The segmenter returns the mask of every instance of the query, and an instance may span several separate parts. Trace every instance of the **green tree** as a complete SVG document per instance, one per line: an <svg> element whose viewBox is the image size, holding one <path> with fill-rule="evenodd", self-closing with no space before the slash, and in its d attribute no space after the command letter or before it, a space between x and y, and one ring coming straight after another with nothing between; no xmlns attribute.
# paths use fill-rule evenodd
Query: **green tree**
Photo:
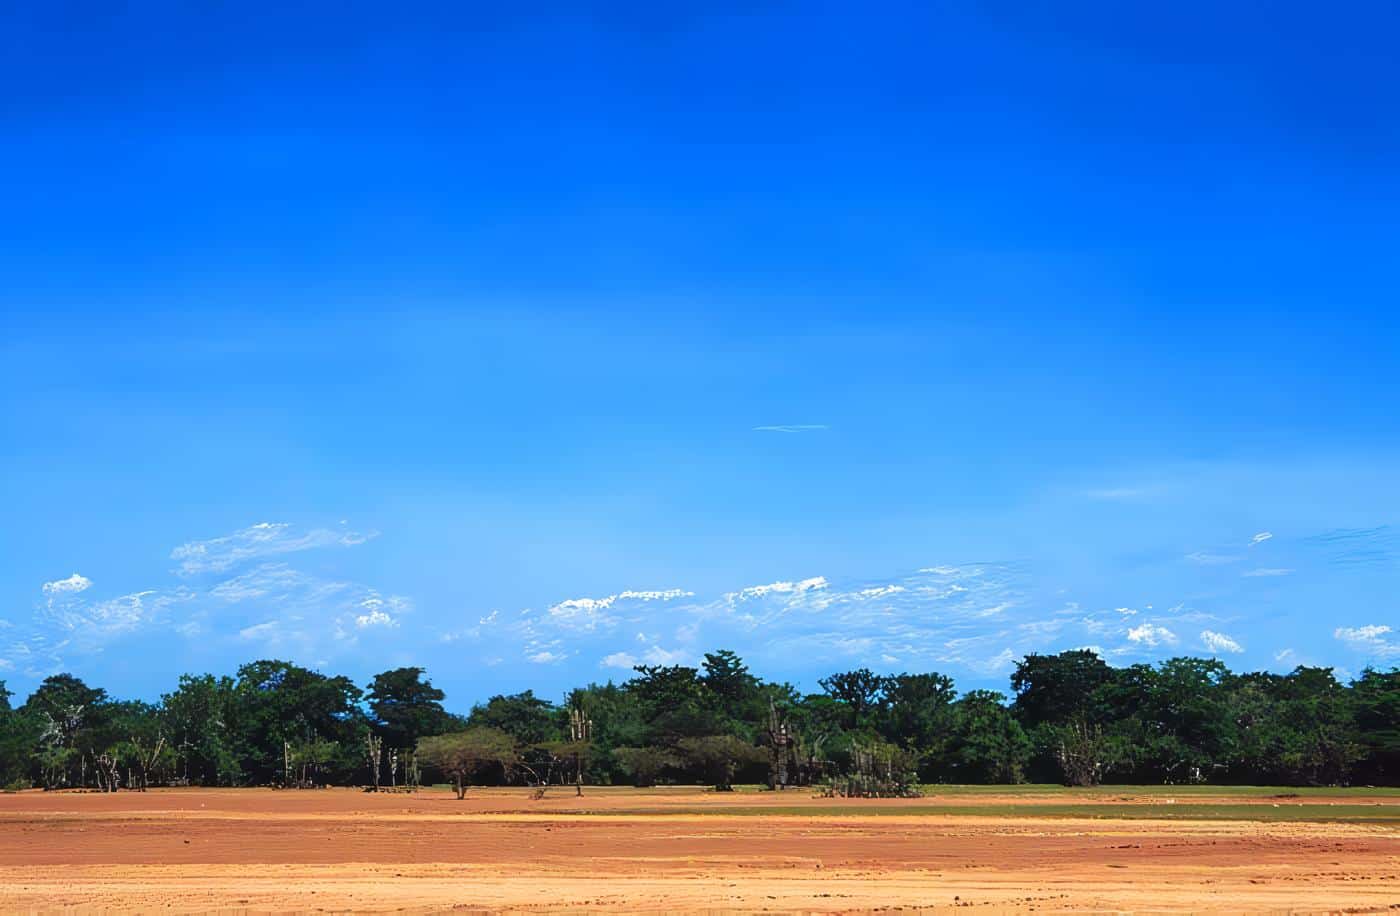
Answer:
<svg viewBox="0 0 1400 916"><path fill-rule="evenodd" d="M756 724L764 718L767 706L767 695L762 688L762 682L750 672L739 656L728 649L704 655L700 681L717 719L717 725L724 731L752 738Z"/></svg>
<svg viewBox="0 0 1400 916"><path fill-rule="evenodd" d="M1364 755L1358 763L1354 775L1361 782L1377 785L1400 785L1400 669L1394 668L1385 673L1368 667L1351 686L1354 708L1355 724Z"/></svg>
<svg viewBox="0 0 1400 916"><path fill-rule="evenodd" d="M506 776L517 760L515 743L511 736L498 729L486 727L473 727L463 731L420 739L417 752L420 763L438 771L451 780L459 800L465 797L468 786L484 774L500 770Z"/></svg>
<svg viewBox="0 0 1400 916"><path fill-rule="evenodd" d="M953 704L945 773L950 781L973 783L1018 783L1024 781L1025 771L1033 750L1030 738L1005 705L1004 695L993 691L977 690L968 693Z"/></svg>
<svg viewBox="0 0 1400 916"><path fill-rule="evenodd" d="M1014 711L1024 726L1032 727L1045 723L1058 725L1074 720L1101 721L1103 717L1101 689L1113 681L1115 672L1094 652L1089 650L1072 650L1053 655L1028 655L1017 664L1010 681L1015 694Z"/></svg>
<svg viewBox="0 0 1400 916"><path fill-rule="evenodd" d="M97 738L97 747L119 772L124 771L126 788L144 791L154 781L161 781L169 777L176 757L169 745L162 708L139 701L112 702L102 733Z"/></svg>
<svg viewBox="0 0 1400 916"><path fill-rule="evenodd" d="M952 714L951 704L957 694L952 679L937 673L902 674L886 678L881 691L883 700L878 719L878 730L884 741L912 750L920 762L920 775L928 777L939 769L949 736Z"/></svg>
<svg viewBox="0 0 1400 916"><path fill-rule="evenodd" d="M881 703L885 680L866 667L852 671L834 674L820 680L819 684L830 697L844 705L846 712L844 726L848 729L856 729L866 726L868 718Z"/></svg>
<svg viewBox="0 0 1400 916"><path fill-rule="evenodd" d="M362 693L348 677L324 675L284 661L260 660L239 667L231 708L231 726L237 738L240 769L257 783L289 779L290 754L297 748L327 741L335 747L330 759L316 764L330 780L348 785L362 772L361 747L368 726L359 705Z"/></svg>
<svg viewBox="0 0 1400 916"><path fill-rule="evenodd" d="M478 758L463 780L495 778L521 766L546 783L587 770L587 781L601 784L626 778L644 786L663 776L706 780L719 787L763 775L765 759L797 782L838 776L860 792L888 793L912 760L925 781L1014 782L1026 778L1091 784L1102 780L1274 784L1400 783L1400 671L1367 670L1345 685L1329 669L1301 667L1286 675L1261 672L1232 673L1218 660L1187 657L1114 669L1087 650L1024 657L1011 678L1016 698L1008 708L1000 694L976 690L959 699L950 678L934 673L881 676L863 668L822 679L823 693L802 696L789 684L763 682L732 650L706 653L702 666L642 666L626 684L592 684L569 692L567 706L557 706L529 692L491 697L464 719L443 711L444 696L417 667L397 668L375 676L364 695L345 677L327 675L283 661L259 660L240 667L236 678L188 675L156 705L115 700L70 673L50 676L16 710L7 686L0 682L0 785L139 787L172 779L207 785L356 783L363 775L370 730L404 748L444 733L501 734L512 744L510 755ZM567 740L569 710L580 709L591 723L586 743Z"/></svg>
<svg viewBox="0 0 1400 916"><path fill-rule="evenodd" d="M1110 736L1105 734L1102 726L1085 718L1073 718L1069 722L1044 726L1053 742L1053 752L1066 786L1091 787L1100 784L1106 774L1118 761L1122 746Z"/></svg>
<svg viewBox="0 0 1400 916"><path fill-rule="evenodd" d="M591 739L592 751L587 760L589 782L606 783L632 777L612 753L616 748L635 747L642 744L647 730L638 699L629 689L610 683L603 685L594 684L569 691L564 708L559 711L561 733L566 726L567 708L578 708L583 710L592 723Z"/></svg>
<svg viewBox="0 0 1400 916"><path fill-rule="evenodd" d="M105 690L91 687L75 676L65 673L47 677L30 696L20 712L38 724L35 760L41 781L46 788L80 784L85 781L90 761L104 749L101 745L102 733L109 715L109 701Z"/></svg>
<svg viewBox="0 0 1400 916"><path fill-rule="evenodd" d="M231 708L235 701L235 683L233 678L204 675L181 675L177 690L162 696L162 704L169 731L169 740L176 754L178 774L183 781L209 786L237 784L242 775L237 749L238 743L229 723L236 717Z"/></svg>
<svg viewBox="0 0 1400 916"><path fill-rule="evenodd" d="M1030 736L1035 750L1029 768L1035 781L1050 781L1065 778L1063 764L1066 746L1077 747L1085 735L1092 736L1101 744L1104 740L1104 725L1113 719L1111 707L1117 675L1097 654L1089 650L1072 650L1053 655L1027 655L1015 668L1011 680L1015 698L1012 708L1018 720ZM1095 779L1102 775L1101 768L1095 771Z"/></svg>
<svg viewBox="0 0 1400 916"><path fill-rule="evenodd" d="M402 667L376 674L368 688L366 698L371 714L371 725L390 748L413 748L420 738L444 732L450 727L451 720L441 704L446 695L424 677L424 669L419 667Z"/></svg>
<svg viewBox="0 0 1400 916"><path fill-rule="evenodd" d="M562 739L556 706L548 701L535 696L531 690L517 694L492 696L485 705L477 705L472 709L467 721L469 725L492 728L505 732L522 745L537 744Z"/></svg>
<svg viewBox="0 0 1400 916"><path fill-rule="evenodd" d="M0 681L0 787L26 787L31 784L31 770L34 766L42 726L34 715L12 707L10 701L11 694L4 681Z"/></svg>
<svg viewBox="0 0 1400 916"><path fill-rule="evenodd" d="M677 749L690 764L705 775L706 781L710 783L719 791L731 791L733 778L739 767L760 762L766 759L764 752L739 738L731 735L714 735L682 738L677 742Z"/></svg>
<svg viewBox="0 0 1400 916"><path fill-rule="evenodd" d="M1234 751L1236 738L1229 714L1228 692L1225 686L1229 673L1224 664L1214 659L1186 657L1166 660L1143 678L1144 695L1137 714L1144 725L1144 734L1138 738L1139 754L1149 776L1167 783L1200 782L1227 768Z"/></svg>
<svg viewBox="0 0 1400 916"><path fill-rule="evenodd" d="M617 747L611 753L625 774L631 777L634 785L638 787L650 787L655 785L657 778L666 770L681 766L681 760L676 753L667 748L648 746L641 747Z"/></svg>
<svg viewBox="0 0 1400 916"><path fill-rule="evenodd" d="M1276 753L1281 775L1286 781L1314 785L1340 785L1349 782L1352 766L1364 757L1364 749L1358 740L1352 702L1345 689L1336 679L1331 668L1299 667L1283 678L1272 681L1273 692L1274 732L1277 737Z"/></svg>
<svg viewBox="0 0 1400 916"><path fill-rule="evenodd" d="M636 699L646 730L646 743L670 745L682 737L710 734L718 730L718 719L706 689L698 676L698 669L684 666L637 666L638 676L628 682L627 688Z"/></svg>

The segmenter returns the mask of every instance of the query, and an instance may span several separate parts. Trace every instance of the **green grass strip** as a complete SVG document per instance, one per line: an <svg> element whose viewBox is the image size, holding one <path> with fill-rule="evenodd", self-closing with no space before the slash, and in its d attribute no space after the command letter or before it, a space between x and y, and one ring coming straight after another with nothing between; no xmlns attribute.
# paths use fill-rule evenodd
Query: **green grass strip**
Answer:
<svg viewBox="0 0 1400 916"><path fill-rule="evenodd" d="M967 805L908 804L883 805L876 801L854 800L848 804L805 806L636 808L599 810L551 811L551 815L565 817L575 815L630 816L861 817L906 816L987 817L1009 819L1060 818L1064 819L1226 821L1400 824L1400 805L1362 805L1236 804L1117 805L1107 804Z"/></svg>

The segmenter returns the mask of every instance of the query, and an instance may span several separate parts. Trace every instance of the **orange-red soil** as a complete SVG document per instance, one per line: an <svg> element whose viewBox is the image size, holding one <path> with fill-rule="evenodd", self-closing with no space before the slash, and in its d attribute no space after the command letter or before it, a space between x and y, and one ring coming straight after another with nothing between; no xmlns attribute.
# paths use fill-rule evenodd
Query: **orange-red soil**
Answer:
<svg viewBox="0 0 1400 916"><path fill-rule="evenodd" d="M1400 911L1400 832L1393 825L1198 821L1066 819L1035 817L1036 797L960 795L956 805L1024 805L1025 816L946 816L912 813L930 801L814 799L802 792L718 795L697 790L591 790L581 800L560 789L537 801L524 789L473 790L463 802L438 789L410 796L343 791L189 790L104 795L30 792L0 796L0 910L84 908L122 911L234 909L248 911L294 910L675 911L829 912L886 909L1075 910ZM697 809L781 808L773 813L696 814ZM830 815L833 805L859 813ZM1053 802L1088 801L1056 794ZM1113 804L1161 802L1146 797Z"/></svg>

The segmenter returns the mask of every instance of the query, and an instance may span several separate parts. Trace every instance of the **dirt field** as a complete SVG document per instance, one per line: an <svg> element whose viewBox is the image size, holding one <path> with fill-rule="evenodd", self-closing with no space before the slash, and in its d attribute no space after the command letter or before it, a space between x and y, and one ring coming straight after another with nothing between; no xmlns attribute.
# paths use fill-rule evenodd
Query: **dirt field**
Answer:
<svg viewBox="0 0 1400 916"><path fill-rule="evenodd" d="M983 911L1183 910L1400 911L1400 796L1393 794L1133 790L1117 787L1080 794L1057 790L936 790L926 799L861 801L814 798L809 792L716 794L697 790L590 790L582 800L561 789L535 801L523 789L475 790L461 803L443 789L405 796L352 791L170 790L110 795L30 792L0 796L0 910L83 908L124 911L164 909L286 910L673 911L850 912L882 909L927 910L972 906Z"/></svg>

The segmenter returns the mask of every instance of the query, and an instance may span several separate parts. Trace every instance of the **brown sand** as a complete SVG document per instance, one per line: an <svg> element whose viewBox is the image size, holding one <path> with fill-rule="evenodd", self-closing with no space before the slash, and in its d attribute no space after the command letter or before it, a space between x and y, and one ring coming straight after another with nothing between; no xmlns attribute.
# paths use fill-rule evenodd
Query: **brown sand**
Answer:
<svg viewBox="0 0 1400 916"><path fill-rule="evenodd" d="M1036 804L1073 802L1146 806L1166 803L1161 797L1124 795L964 796L925 800L833 801L799 792L721 795L693 790L592 790L581 800L560 789L536 801L523 789L475 790L461 803L441 789L408 796L353 791L171 790L109 795L31 792L0 796L0 910L25 911L76 907L109 910L286 910L675 911L831 912L976 906L981 911L1400 911L1400 831L1392 824L1211 821L1126 820L1037 818ZM947 816L914 813L931 802L991 806L1015 803L1025 815ZM1290 799L1289 804L1376 803L1393 815L1400 798ZM1278 804L1222 794L1202 802ZM703 814L704 809L765 809L772 813ZM831 816L832 806L861 813Z"/></svg>

